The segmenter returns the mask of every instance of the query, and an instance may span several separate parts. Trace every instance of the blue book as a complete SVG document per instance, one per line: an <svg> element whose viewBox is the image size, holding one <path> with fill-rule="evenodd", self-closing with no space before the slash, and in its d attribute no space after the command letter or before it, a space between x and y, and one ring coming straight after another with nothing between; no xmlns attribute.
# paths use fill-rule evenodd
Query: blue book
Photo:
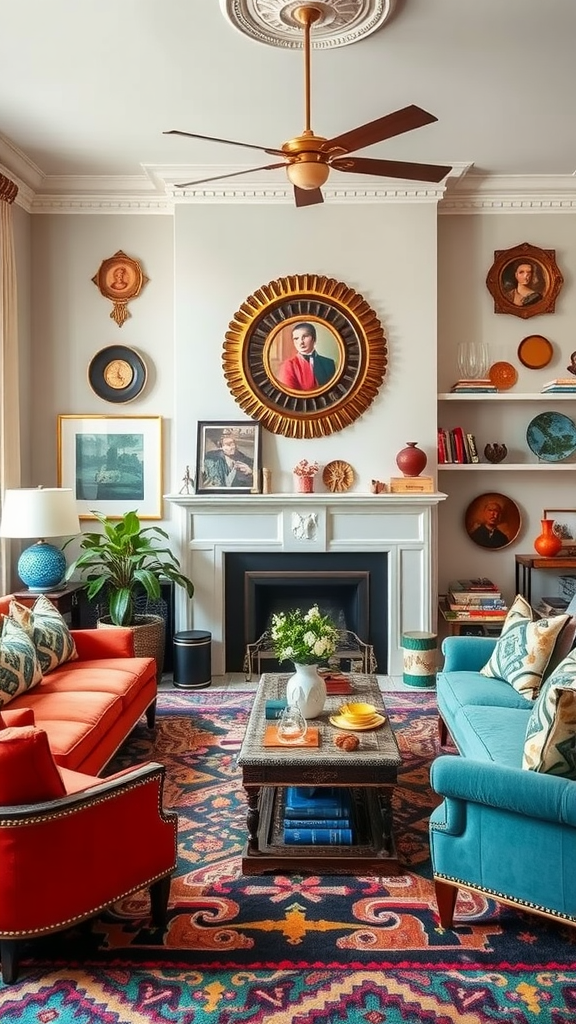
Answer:
<svg viewBox="0 0 576 1024"><path fill-rule="evenodd" d="M265 718L268 720L275 720L280 718L287 705L285 700L267 700L265 704Z"/></svg>
<svg viewBox="0 0 576 1024"><path fill-rule="evenodd" d="M284 827L284 843L288 845L294 844L313 845L351 845L353 841L353 833L351 828L310 828L298 829Z"/></svg>
<svg viewBox="0 0 576 1024"><path fill-rule="evenodd" d="M352 824L350 818L329 818L307 819L285 818L284 823L285 828L298 829L332 829L351 828Z"/></svg>
<svg viewBox="0 0 576 1024"><path fill-rule="evenodd" d="M339 819L348 817L350 812L350 798L347 791L339 788L320 788L310 794L310 790L304 787L288 787L286 794L284 817L300 819L338 818Z"/></svg>

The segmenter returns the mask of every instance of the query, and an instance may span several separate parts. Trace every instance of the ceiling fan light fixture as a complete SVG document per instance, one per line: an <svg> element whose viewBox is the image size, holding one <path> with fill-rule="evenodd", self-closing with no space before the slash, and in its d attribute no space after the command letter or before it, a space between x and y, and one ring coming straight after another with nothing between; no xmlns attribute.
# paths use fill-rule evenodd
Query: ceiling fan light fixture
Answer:
<svg viewBox="0 0 576 1024"><path fill-rule="evenodd" d="M305 190L312 190L322 187L329 177L330 169L327 164L319 162L293 162L288 165L286 169L288 178L292 184L298 188Z"/></svg>

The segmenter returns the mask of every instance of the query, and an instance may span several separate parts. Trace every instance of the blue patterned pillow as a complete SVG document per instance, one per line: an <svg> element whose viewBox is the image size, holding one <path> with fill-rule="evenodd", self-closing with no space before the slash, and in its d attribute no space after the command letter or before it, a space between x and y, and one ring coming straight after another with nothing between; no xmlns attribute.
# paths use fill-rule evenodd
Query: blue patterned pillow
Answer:
<svg viewBox="0 0 576 1024"><path fill-rule="evenodd" d="M544 673L552 656L556 642L570 616L564 615L535 619L535 614L524 598L518 595L507 615L493 652L488 662L480 671L482 675L505 680L528 699L533 699L539 691Z"/></svg>
<svg viewBox="0 0 576 1024"><path fill-rule="evenodd" d="M572 651L561 663L543 685L540 693L534 705L527 727L522 767L526 769L547 773L576 780L576 651Z"/></svg>
<svg viewBox="0 0 576 1024"><path fill-rule="evenodd" d="M0 639L0 707L8 704L12 699L30 689L42 680L42 672L34 644L29 636L23 628L9 617L4 617Z"/></svg>
<svg viewBox="0 0 576 1024"><path fill-rule="evenodd" d="M78 658L74 642L67 625L59 611L45 595L40 595L31 609L13 600L10 604L10 616L21 625L33 642L37 652L43 674L48 674L64 662Z"/></svg>

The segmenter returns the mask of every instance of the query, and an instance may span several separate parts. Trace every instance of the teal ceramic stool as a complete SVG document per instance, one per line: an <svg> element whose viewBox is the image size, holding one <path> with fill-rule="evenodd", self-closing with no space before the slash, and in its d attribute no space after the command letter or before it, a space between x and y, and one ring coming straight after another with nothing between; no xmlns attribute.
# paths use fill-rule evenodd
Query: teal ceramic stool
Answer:
<svg viewBox="0 0 576 1024"><path fill-rule="evenodd" d="M403 682L408 685L425 688L433 688L436 684L437 658L437 634L419 631L403 633L402 645L404 653L403 662Z"/></svg>

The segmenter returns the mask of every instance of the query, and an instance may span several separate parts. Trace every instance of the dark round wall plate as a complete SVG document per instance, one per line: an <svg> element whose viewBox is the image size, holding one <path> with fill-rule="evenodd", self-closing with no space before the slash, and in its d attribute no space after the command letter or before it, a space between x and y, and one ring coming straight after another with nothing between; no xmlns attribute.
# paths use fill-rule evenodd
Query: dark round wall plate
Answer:
<svg viewBox="0 0 576 1024"><path fill-rule="evenodd" d="M88 374L89 384L96 395L106 401L114 403L124 403L132 401L141 393L145 385L147 377L147 368L142 358L131 348L120 345L113 345L100 350L89 363Z"/></svg>

